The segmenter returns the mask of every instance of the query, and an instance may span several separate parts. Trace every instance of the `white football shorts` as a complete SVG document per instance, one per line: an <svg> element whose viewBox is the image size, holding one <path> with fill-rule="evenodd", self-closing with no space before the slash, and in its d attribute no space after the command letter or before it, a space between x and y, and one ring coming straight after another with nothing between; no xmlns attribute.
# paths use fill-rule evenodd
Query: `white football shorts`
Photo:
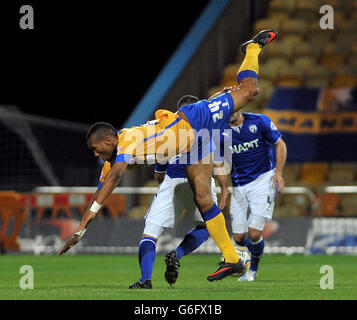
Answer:
<svg viewBox="0 0 357 320"><path fill-rule="evenodd" d="M196 225L204 224L204 222L199 211L196 206L193 199L193 194L187 178L171 178L167 175L166 175L157 192L145 217L145 228L143 234L147 234L157 238L161 233L164 228L171 228L175 227L182 216L185 213L194 220ZM217 204L217 196L215 192L215 182L213 177L211 183L212 197Z"/></svg>
<svg viewBox="0 0 357 320"><path fill-rule="evenodd" d="M253 181L243 186L233 187L233 190L231 200L230 211L232 230L233 233L244 233L248 231L248 227L262 231L264 228L265 222L272 219L274 207L278 190L274 187L273 179L275 172L275 168L261 175Z"/></svg>

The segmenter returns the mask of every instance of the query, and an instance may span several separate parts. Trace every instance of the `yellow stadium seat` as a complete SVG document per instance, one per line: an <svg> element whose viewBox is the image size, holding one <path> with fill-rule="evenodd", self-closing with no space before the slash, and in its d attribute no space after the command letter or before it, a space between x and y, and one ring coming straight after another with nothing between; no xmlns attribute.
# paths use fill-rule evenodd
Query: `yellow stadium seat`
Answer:
<svg viewBox="0 0 357 320"><path fill-rule="evenodd" d="M235 63L236 64L230 64L228 65L224 68L222 77L220 83L223 86L229 86L225 84L228 84L233 82L231 81L235 81L237 85L237 80L236 75L239 68L239 65Z"/></svg>
<svg viewBox="0 0 357 320"><path fill-rule="evenodd" d="M263 18L265 19L260 19L255 22L254 27L254 33L257 33L265 29L272 29L279 30L280 28L281 23L279 19L275 18Z"/></svg>
<svg viewBox="0 0 357 320"><path fill-rule="evenodd" d="M357 85L357 77L351 74L338 74L333 78L331 86L335 88L340 87L356 87Z"/></svg>
<svg viewBox="0 0 357 320"><path fill-rule="evenodd" d="M357 30L357 21L350 19L344 21L338 25L338 29L342 32L353 32Z"/></svg>
<svg viewBox="0 0 357 320"><path fill-rule="evenodd" d="M353 184L355 175L355 171L350 169L350 170L344 167L334 167L336 168L331 168L331 169L328 176L327 183L330 185L340 185Z"/></svg>
<svg viewBox="0 0 357 320"><path fill-rule="evenodd" d="M341 45L340 43L334 42L328 42L330 43L326 43L322 51L323 54L335 54L348 55L350 51L351 44L351 42L349 46Z"/></svg>
<svg viewBox="0 0 357 320"><path fill-rule="evenodd" d="M304 75L301 69L293 65L288 66L280 69L278 75L277 85L279 86L286 87L298 87L303 85L304 81Z"/></svg>
<svg viewBox="0 0 357 320"><path fill-rule="evenodd" d="M343 0L345 1L337 0L328 0L330 1L326 2L334 8L334 11L341 11L345 12L348 10L352 9L352 3L356 1L352 0Z"/></svg>
<svg viewBox="0 0 357 320"><path fill-rule="evenodd" d="M296 10L294 13L294 18L301 19L307 21L319 21L319 20L321 16L319 16L319 11L317 10L308 11L304 10Z"/></svg>
<svg viewBox="0 0 357 320"><path fill-rule="evenodd" d="M273 12L277 12L279 11L288 13L289 12L293 12L296 6L296 0L274 0L270 2L269 9L269 13Z"/></svg>
<svg viewBox="0 0 357 320"><path fill-rule="evenodd" d="M268 60L264 63L260 64L259 69L259 79L266 79L273 80L273 81L278 77L279 71L280 69L289 67L289 63L287 59L281 58L273 58Z"/></svg>
<svg viewBox="0 0 357 320"><path fill-rule="evenodd" d="M332 53L330 54L326 54L321 57L320 62L323 65L327 67L332 70L336 70L344 64L345 60L345 59L344 55L337 53Z"/></svg>
<svg viewBox="0 0 357 320"><path fill-rule="evenodd" d="M354 32L340 32L336 33L336 40L335 40L337 45L340 45L348 48L355 43L356 43L357 39L357 34Z"/></svg>
<svg viewBox="0 0 357 320"><path fill-rule="evenodd" d="M304 57L297 57L293 62L293 66L304 72L305 72L310 69L315 67L316 65L316 61L314 57L306 56L302 56Z"/></svg>
<svg viewBox="0 0 357 320"><path fill-rule="evenodd" d="M313 45L310 43L312 42L304 41L303 42L297 43L294 46L294 55L295 57L300 56L308 56L313 57L315 58L321 54L321 50L322 50L319 46Z"/></svg>
<svg viewBox="0 0 357 320"><path fill-rule="evenodd" d="M284 35L278 40L293 44L294 46L299 45L300 45L305 42L304 41L302 35L294 34L286 34L288 35Z"/></svg>
<svg viewBox="0 0 357 320"><path fill-rule="evenodd" d="M325 181L328 173L329 167L328 163L322 162L307 162L302 164L299 176L299 180L314 187L316 187L320 184Z"/></svg>
<svg viewBox="0 0 357 320"><path fill-rule="evenodd" d="M277 86L282 87L289 87L293 88L295 87L299 87L303 86L304 82L302 79L294 77L286 77L279 79L277 82Z"/></svg>
<svg viewBox="0 0 357 320"><path fill-rule="evenodd" d="M299 19L289 19L281 26L280 30L282 34L294 33L295 34L302 34L308 31L308 24L305 20Z"/></svg>
<svg viewBox="0 0 357 320"><path fill-rule="evenodd" d="M294 44L290 42L283 39L282 41L277 42L273 45L266 48L267 49L264 53L264 56L269 59L269 58L274 57L283 57L288 58L293 55Z"/></svg>
<svg viewBox="0 0 357 320"><path fill-rule="evenodd" d="M331 170L342 169L347 171L351 171L352 172L357 173L357 163L355 162L332 162L331 165Z"/></svg>
<svg viewBox="0 0 357 320"><path fill-rule="evenodd" d="M306 11L319 12L319 9L323 3L323 1L321 0L298 0L296 4L296 11Z"/></svg>
<svg viewBox="0 0 357 320"><path fill-rule="evenodd" d="M286 185L289 186L293 186L297 184L298 180L298 175L300 170L301 164L298 163L290 164L289 163L285 165L283 173L283 177Z"/></svg>
<svg viewBox="0 0 357 320"><path fill-rule="evenodd" d="M329 86L330 84L330 79L328 78L323 77L319 77L313 78L308 77L305 79L304 86L306 87L325 88Z"/></svg>
<svg viewBox="0 0 357 320"><path fill-rule="evenodd" d="M317 46L321 48L324 48L325 45L331 41L332 32L325 30L321 30L319 26L318 25L318 30L315 32L309 32L308 39L309 42L313 45Z"/></svg>
<svg viewBox="0 0 357 320"><path fill-rule="evenodd" d="M270 19L279 21L280 25L279 26L283 23L290 18L290 14L288 12L284 12L278 11L277 12L273 12L267 17Z"/></svg>
<svg viewBox="0 0 357 320"><path fill-rule="evenodd" d="M321 65L316 65L315 67L307 70L305 70L305 75L310 78L326 78L330 79L333 73L332 72L332 71L325 66Z"/></svg>
<svg viewBox="0 0 357 320"><path fill-rule="evenodd" d="M351 45L350 49L350 53L354 56L357 56L357 43L355 42Z"/></svg>

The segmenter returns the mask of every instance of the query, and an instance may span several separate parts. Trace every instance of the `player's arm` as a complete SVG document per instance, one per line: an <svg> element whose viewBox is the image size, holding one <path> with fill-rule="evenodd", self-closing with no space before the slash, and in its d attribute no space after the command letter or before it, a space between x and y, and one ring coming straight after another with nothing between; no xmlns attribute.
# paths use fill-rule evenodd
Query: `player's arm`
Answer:
<svg viewBox="0 0 357 320"><path fill-rule="evenodd" d="M217 180L221 189L221 199L219 205L219 210L223 210L227 205L228 200L231 193L228 187L228 174L227 174L224 166L224 162L220 163L214 163L214 176Z"/></svg>
<svg viewBox="0 0 357 320"><path fill-rule="evenodd" d="M287 148L285 143L281 137L275 145L276 151L276 168L275 175L273 180L276 187L277 187L277 183L279 186L279 190L277 191L281 192L284 188L285 184L283 177L283 169L285 165L287 154Z"/></svg>
<svg viewBox="0 0 357 320"><path fill-rule="evenodd" d="M69 239L64 246L58 253L58 255L61 255L66 252L80 241L81 238L84 234L89 223L95 218L96 214L95 212L89 211L93 204L96 199L99 192L98 188L95 193L92 196L89 202L84 215L82 217L80 224L76 229L73 234Z"/></svg>
<svg viewBox="0 0 357 320"><path fill-rule="evenodd" d="M164 179L166 174L166 170L168 165L166 164L163 165L158 163L155 165L154 172L154 179L160 184L162 183Z"/></svg>
<svg viewBox="0 0 357 320"><path fill-rule="evenodd" d="M101 208L105 200L119 183L121 178L127 167L127 162L118 162L113 165L111 169L108 173L100 189L97 190L92 196L86 212L83 216L81 222L79 226L75 231L74 235L69 239L63 248L59 251L58 255L61 255L78 243L86 231L88 225L96 216L98 212Z"/></svg>

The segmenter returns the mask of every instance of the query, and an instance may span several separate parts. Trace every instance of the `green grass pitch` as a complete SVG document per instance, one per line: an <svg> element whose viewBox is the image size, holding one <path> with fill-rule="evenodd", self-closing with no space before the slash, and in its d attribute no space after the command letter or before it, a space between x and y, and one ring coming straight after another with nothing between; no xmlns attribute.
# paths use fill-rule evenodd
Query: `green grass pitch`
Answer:
<svg viewBox="0 0 357 320"><path fill-rule="evenodd" d="M357 299L357 278L356 257L350 256L341 256L265 255L262 259L258 277L254 282L242 283L232 276L219 281L211 283L206 280L207 275L216 270L219 255L213 255L193 254L182 259L179 277L175 285L171 287L166 283L163 276L165 269L163 255L158 255L155 262L152 280L153 284L153 290L129 290L128 286L138 280L140 272L136 255L76 255L54 256L10 255L0 256L0 300L27 300L31 299L42 300L103 300L218 300L281 300L320 300ZM26 275L19 272L22 265L29 265L33 267L34 275L34 289L20 289L20 278ZM322 265L329 265L333 268L334 276L334 289L320 289L320 279L325 275L319 273Z"/></svg>

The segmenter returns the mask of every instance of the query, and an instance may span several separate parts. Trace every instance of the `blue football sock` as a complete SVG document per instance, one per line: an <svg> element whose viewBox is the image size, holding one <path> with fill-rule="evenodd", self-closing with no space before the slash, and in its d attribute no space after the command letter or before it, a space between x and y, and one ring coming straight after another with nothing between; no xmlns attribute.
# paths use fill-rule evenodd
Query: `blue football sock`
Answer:
<svg viewBox="0 0 357 320"><path fill-rule="evenodd" d="M206 227L196 226L196 227L190 230L185 236L183 240L177 248L176 250L178 259L192 252L208 239L209 235L208 231Z"/></svg>
<svg viewBox="0 0 357 320"><path fill-rule="evenodd" d="M140 282L145 282L145 280L151 280L153 266L156 256L156 240L152 238L148 237L143 237L139 244L138 257L139 255L139 262L141 270L141 275Z"/></svg>
<svg viewBox="0 0 357 320"><path fill-rule="evenodd" d="M258 269L259 263L261 258L263 254L264 248L265 243L263 238L262 238L256 242L249 241L248 248L251 253L251 264L250 269L253 271L257 271Z"/></svg>

